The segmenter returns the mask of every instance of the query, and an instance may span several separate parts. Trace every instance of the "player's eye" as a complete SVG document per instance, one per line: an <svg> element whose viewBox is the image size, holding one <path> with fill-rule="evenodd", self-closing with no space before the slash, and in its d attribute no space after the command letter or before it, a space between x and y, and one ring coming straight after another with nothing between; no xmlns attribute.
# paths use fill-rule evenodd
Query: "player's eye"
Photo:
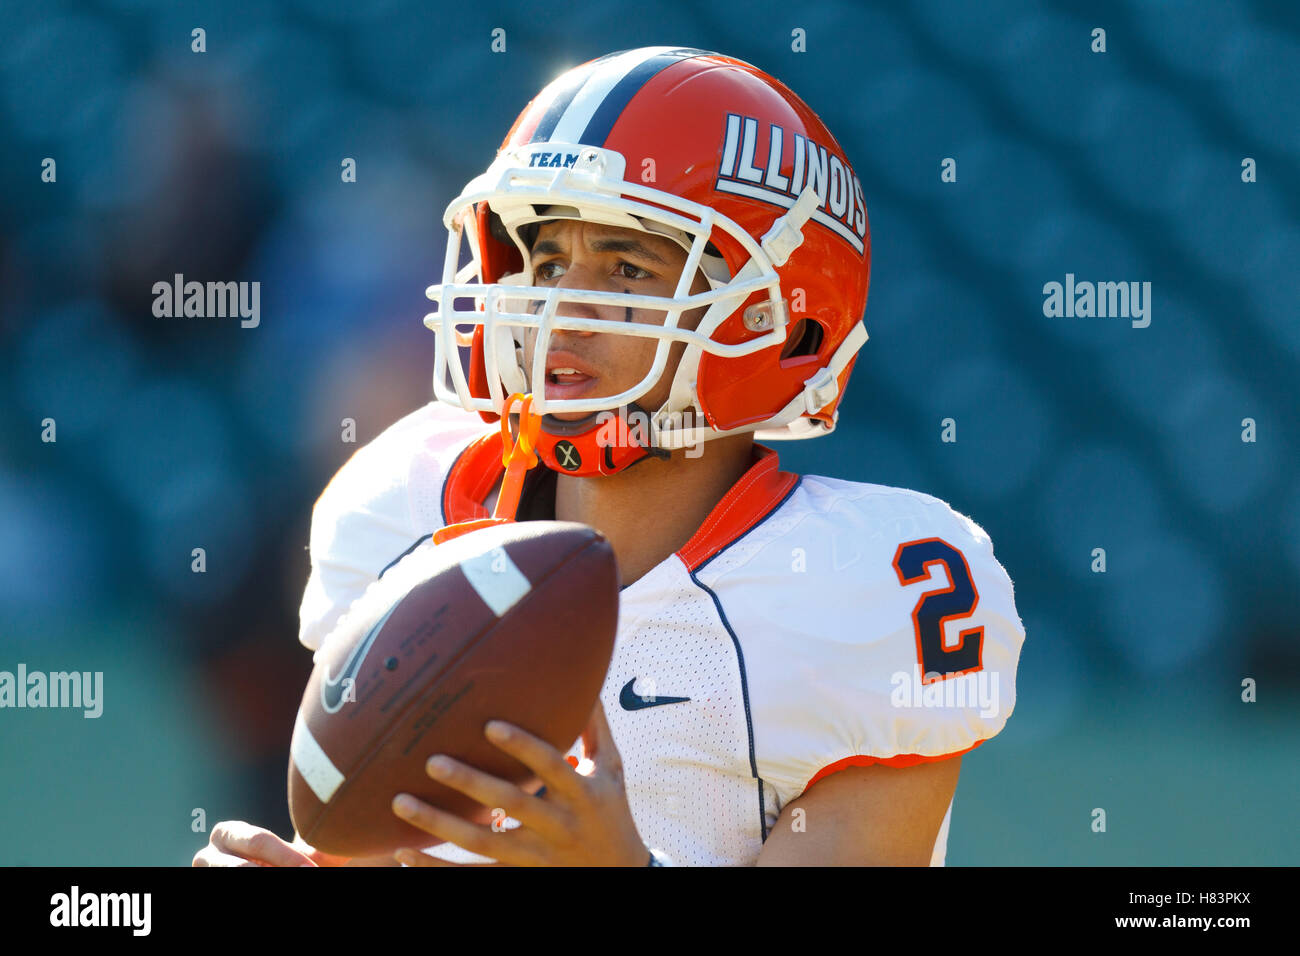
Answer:
<svg viewBox="0 0 1300 956"><path fill-rule="evenodd" d="M557 261L551 260L540 264L534 267L534 281L543 281L555 278L562 274L563 268Z"/></svg>
<svg viewBox="0 0 1300 956"><path fill-rule="evenodd" d="M644 279L652 277L652 273L633 264L626 261L620 261L618 265L619 274L622 278L631 279Z"/></svg>

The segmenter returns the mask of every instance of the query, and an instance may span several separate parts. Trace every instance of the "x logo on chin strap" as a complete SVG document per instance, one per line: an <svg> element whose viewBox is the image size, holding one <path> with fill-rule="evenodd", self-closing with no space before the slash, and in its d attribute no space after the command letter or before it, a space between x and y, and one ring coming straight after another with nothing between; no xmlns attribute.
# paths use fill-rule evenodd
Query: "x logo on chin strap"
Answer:
<svg viewBox="0 0 1300 956"><path fill-rule="evenodd" d="M579 467L581 460L576 448L572 443L566 441L555 444L555 451L559 464L567 470L575 470Z"/></svg>

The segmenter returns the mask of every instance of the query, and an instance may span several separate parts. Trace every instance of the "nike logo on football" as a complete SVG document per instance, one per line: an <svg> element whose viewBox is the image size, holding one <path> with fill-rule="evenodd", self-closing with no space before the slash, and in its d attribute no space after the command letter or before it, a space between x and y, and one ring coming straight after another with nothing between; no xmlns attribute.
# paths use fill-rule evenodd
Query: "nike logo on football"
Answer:
<svg viewBox="0 0 1300 956"><path fill-rule="evenodd" d="M632 678L621 690L619 701L624 710L631 711L670 704L689 701L690 697L659 697L652 695L641 696L633 692L633 687L637 678Z"/></svg>
<svg viewBox="0 0 1300 956"><path fill-rule="evenodd" d="M355 680L366 655L389 617L398 606L396 602L371 629L363 641L359 642L345 662L343 667L337 676L332 675L327 671L324 679L321 684L321 698L323 710L328 713L335 713L341 708L343 701L344 683L346 679L352 678L355 686Z"/></svg>

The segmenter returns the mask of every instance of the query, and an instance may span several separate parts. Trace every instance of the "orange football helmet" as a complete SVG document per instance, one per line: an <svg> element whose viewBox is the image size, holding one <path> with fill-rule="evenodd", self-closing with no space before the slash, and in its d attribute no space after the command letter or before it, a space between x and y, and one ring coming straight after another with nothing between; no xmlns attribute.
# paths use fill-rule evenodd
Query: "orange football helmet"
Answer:
<svg viewBox="0 0 1300 956"><path fill-rule="evenodd" d="M843 151L813 111L783 84L744 61L701 50L652 47L610 54L567 71L547 86L520 114L487 171L472 180L444 212L449 235L442 282L426 293L438 306L424 321L436 334L434 383L436 398L498 421L507 396L544 380L549 339L554 328L657 338L654 363L641 382L615 396L547 401L536 387L532 410L543 418L536 454L554 471L578 475L613 474L648 456L734 433L753 432L758 440L798 439L830 433L859 347L868 339L862 320L869 285L870 237L863 190ZM566 217L652 232L679 241L688 256L674 296L535 287L526 271L529 225ZM561 315L564 302L665 311L663 326ZM686 343L667 401L657 410L635 404L660 381L673 342ZM528 328L539 330L529 378L523 365L523 335ZM678 326L684 311L708 307L694 331ZM699 271L708 278L708 292L688 293ZM552 412L588 412L578 422L555 418ZM469 263L460 267L463 242L469 246ZM468 347L468 374L459 350Z"/></svg>

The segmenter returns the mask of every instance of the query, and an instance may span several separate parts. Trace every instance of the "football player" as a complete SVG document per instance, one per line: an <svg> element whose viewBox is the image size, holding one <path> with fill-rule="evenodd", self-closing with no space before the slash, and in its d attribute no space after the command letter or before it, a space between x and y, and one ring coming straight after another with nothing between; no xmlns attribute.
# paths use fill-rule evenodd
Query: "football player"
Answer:
<svg viewBox="0 0 1300 956"><path fill-rule="evenodd" d="M611 54L568 71L545 88L519 116L493 162L446 210L449 241L442 284L432 287L436 400L395 424L343 466L314 507L310 574L302 603L300 642L317 651L360 593L443 526L491 515L503 475L500 421L510 395L528 393L542 421L537 466L526 474L516 518L583 521L613 544L623 584L615 652L590 726L567 756L516 727L492 741L534 769L546 786L535 796L455 761L429 775L510 816L508 828L474 825L403 794L393 809L439 845L399 852L397 861L422 865L640 865L942 864L961 756L1001 731L1014 706L1016 665L1024 636L1009 580L982 529L938 499L913 491L781 470L772 442L831 433L864 332L871 245L863 190L843 150L811 109L780 82L738 59L694 49L652 47ZM345 863L245 823L218 824L196 865Z"/></svg>

